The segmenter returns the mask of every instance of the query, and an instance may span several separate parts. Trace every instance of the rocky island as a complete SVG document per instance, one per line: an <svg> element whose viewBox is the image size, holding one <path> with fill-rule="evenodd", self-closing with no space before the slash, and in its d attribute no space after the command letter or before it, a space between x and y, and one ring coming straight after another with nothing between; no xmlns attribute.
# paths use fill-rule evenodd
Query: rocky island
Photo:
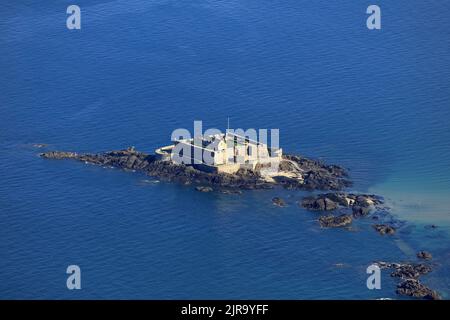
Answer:
<svg viewBox="0 0 450 320"><path fill-rule="evenodd" d="M42 152L40 156L47 159L70 159L92 164L130 170L135 170L162 180L207 187L218 191L230 189L264 189L271 188L277 185L290 189L312 190L316 189L325 190L339 190L351 185L346 172L343 168L335 165L328 165L318 161L299 156L285 155L280 162L277 174L269 176L264 174L258 166L255 170L241 168L236 173L216 172L207 172L185 164L177 164L170 161L162 160L157 155L140 152L131 147L124 150L112 151L101 153L83 153L59 151Z"/></svg>
<svg viewBox="0 0 450 320"><path fill-rule="evenodd" d="M51 151L40 153L41 158L59 160L68 159L105 167L112 167L139 172L166 181L179 183L185 185L192 185L198 192L219 192L225 194L241 194L241 190L266 189L277 187L307 191L324 190L331 192L311 196L304 198L299 202L300 206L310 211L328 213L318 217L317 221L322 228L333 228L348 227L354 220L368 216L385 202L383 198L375 195L347 193L342 190L352 185L345 168L335 165L329 165L322 162L297 155L278 155L277 170L268 171L262 166L257 165L252 168L241 167L234 172L212 171L199 169L194 166L175 163L157 153L153 154L137 151L133 146L126 149L96 153L84 153L61 151ZM403 280L397 287L397 294L426 299L440 299L439 294L421 283L418 277L431 271L431 267L423 264L406 264L377 262L381 269L393 269L392 276ZM372 227L381 234L395 234L395 228L387 224L376 224ZM285 200L275 196L272 200L273 205L282 208L287 206ZM431 254L421 251L416 257L426 260L431 259ZM338 212L338 214L329 214L333 212Z"/></svg>
<svg viewBox="0 0 450 320"><path fill-rule="evenodd" d="M202 192L211 192L215 191L227 194L239 194L240 190L267 189L277 186L289 189L308 190L335 190L332 192L304 198L300 204L304 208L314 211L332 211L341 208L351 208L352 214L329 215L317 218L320 225L325 228L331 228L347 226L352 223L353 218L358 218L366 216L378 205L383 204L383 199L375 195L346 193L340 190L351 185L346 170L336 165L328 165L319 161L296 155L283 155L278 163L278 170L267 173L264 169L257 166L253 169L243 168L238 169L235 173L207 171L198 169L191 165L179 164L163 159L157 154L149 154L135 150L133 146L123 150L110 151L101 153L83 153L60 151L52 151L41 153L40 156L47 159L70 159L96 165L137 171L162 180L176 182L185 185L193 185L196 190ZM378 224L373 227L381 234L393 234L395 229L387 225ZM271 200L275 206L285 207L286 203L282 198L276 197Z"/></svg>

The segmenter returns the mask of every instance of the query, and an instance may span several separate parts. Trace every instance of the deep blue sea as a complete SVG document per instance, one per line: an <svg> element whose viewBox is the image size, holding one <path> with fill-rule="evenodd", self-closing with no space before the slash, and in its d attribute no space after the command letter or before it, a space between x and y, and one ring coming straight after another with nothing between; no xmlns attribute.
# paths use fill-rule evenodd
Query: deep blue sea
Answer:
<svg viewBox="0 0 450 320"><path fill-rule="evenodd" d="M450 53L449 0L410 1L196 0L184 1L158 0L48 1L16 0L0 4L0 299L40 298L67 299L200 299L204 298L347 299L395 298L395 280L383 271L381 291L366 289L366 268L373 260L414 261L416 252L424 249L432 253L434 270L422 281L450 299ZM204 127L226 129L228 116L233 128L280 128L280 143L285 152L302 154L347 167L355 183L350 191L375 193L384 196L393 215L407 222L393 237L379 236L371 227L371 219L355 221L353 231L319 228L316 214L303 210L295 203L307 193L281 190L250 191L238 196L195 192L192 187L160 182L143 175L74 162L43 160L37 155L44 150L63 150L97 152L134 146L147 153L169 143L171 131L178 128L192 129L194 120L203 120ZM366 7L374 2L382 8L382 30L369 31L366 27ZM66 6L75 3L81 7L82 30L66 29ZM66 267L72 264L81 266L82 290L66 289ZM290 206L278 209L270 203L273 196L284 197ZM47 148L35 148L36 143L48 144ZM426 228L435 223L438 229Z"/></svg>

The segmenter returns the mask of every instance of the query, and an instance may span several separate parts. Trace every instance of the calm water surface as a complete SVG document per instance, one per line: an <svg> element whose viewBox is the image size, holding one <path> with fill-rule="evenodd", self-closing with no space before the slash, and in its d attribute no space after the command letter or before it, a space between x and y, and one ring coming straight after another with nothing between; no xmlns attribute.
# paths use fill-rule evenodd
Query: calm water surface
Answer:
<svg viewBox="0 0 450 320"><path fill-rule="evenodd" d="M141 0L77 1L82 10L82 31L68 31L65 26L67 1L35 1L17 0L0 6L0 298L211 298L368 299L395 296L395 283L385 272L381 290L367 291L365 268L374 260L414 260L416 251L425 249L433 253L435 271L422 280L449 298L450 250L450 30L447 22L450 11L449 1L377 1L383 11L383 30L370 33L365 26L367 4L350 1L273 1L263 0L145 1ZM40 159L33 143L45 143L52 149L96 152L130 146L149 152L169 141L172 130L181 127L192 129L193 120L203 120L205 126L225 129L227 116L235 128L280 128L281 144L285 152L298 153L347 166L355 183L353 191L383 194L394 215L407 221L395 237L381 237L371 229L371 220L356 221L353 231L319 229L313 213L304 211L295 204L305 194L279 190L247 192L239 196L198 193L187 187L159 182L141 175L66 161L59 162ZM67 265L76 264L82 268L82 290L74 292L65 288ZM288 208L273 208L270 198L280 195L288 200ZM439 226L435 231L424 227L433 223Z"/></svg>

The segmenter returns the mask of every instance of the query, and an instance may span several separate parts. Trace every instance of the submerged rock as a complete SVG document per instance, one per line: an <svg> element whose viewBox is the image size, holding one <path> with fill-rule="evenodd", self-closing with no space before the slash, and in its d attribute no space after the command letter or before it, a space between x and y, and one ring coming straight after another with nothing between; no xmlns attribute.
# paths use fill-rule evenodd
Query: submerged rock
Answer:
<svg viewBox="0 0 450 320"><path fill-rule="evenodd" d="M368 215L370 211L370 207L358 206L353 206L352 209L352 213L355 218L366 216Z"/></svg>
<svg viewBox="0 0 450 320"><path fill-rule="evenodd" d="M45 148L49 145L41 143L40 143L37 143L33 144L33 147L38 148Z"/></svg>
<svg viewBox="0 0 450 320"><path fill-rule="evenodd" d="M281 207L285 207L286 205L285 201L282 199L278 197L274 197L272 200L272 203L277 206Z"/></svg>
<svg viewBox="0 0 450 320"><path fill-rule="evenodd" d="M198 186L195 188L197 191L204 192L211 192L214 190L210 187L206 186Z"/></svg>
<svg viewBox="0 0 450 320"><path fill-rule="evenodd" d="M430 260L432 259L432 254L426 251L421 251L417 253L417 256L419 259Z"/></svg>
<svg viewBox="0 0 450 320"><path fill-rule="evenodd" d="M418 298L426 299L431 300L441 300L441 296L435 291L422 284L419 280L415 279L406 279L406 280L397 285L396 293L402 295Z"/></svg>
<svg viewBox="0 0 450 320"><path fill-rule="evenodd" d="M227 189L220 189L219 192L223 194L242 194L242 191L241 190Z"/></svg>
<svg viewBox="0 0 450 320"><path fill-rule="evenodd" d="M352 219L351 215L347 215L343 214L345 215L335 216L333 215L323 216L319 218L319 222L322 228L323 227L329 228L334 227L343 227L348 225L352 223Z"/></svg>
<svg viewBox="0 0 450 320"><path fill-rule="evenodd" d="M395 228L386 224L377 224L373 225L373 228L382 235L388 234L386 235L391 235L395 234L396 230Z"/></svg>
<svg viewBox="0 0 450 320"><path fill-rule="evenodd" d="M333 193L329 193L320 195L317 197L325 197L335 202L341 206L348 207L352 206L354 203L354 199L350 196L345 193L337 192Z"/></svg>
<svg viewBox="0 0 450 320"><path fill-rule="evenodd" d="M79 158L79 154L75 152L67 152L53 151L49 151L51 152L47 152L40 154L41 157L49 159L58 159L56 160L63 159L77 159Z"/></svg>
<svg viewBox="0 0 450 320"><path fill-rule="evenodd" d="M338 207L337 203L336 203L331 200L327 198L319 198L309 197L311 198L306 198L302 201L301 205L305 208L309 210L320 211L329 211L337 209Z"/></svg>
<svg viewBox="0 0 450 320"><path fill-rule="evenodd" d="M376 204L377 200L377 199L373 198L375 197L371 195L357 195L355 201L355 205L359 206L360 207L368 207L373 205Z"/></svg>

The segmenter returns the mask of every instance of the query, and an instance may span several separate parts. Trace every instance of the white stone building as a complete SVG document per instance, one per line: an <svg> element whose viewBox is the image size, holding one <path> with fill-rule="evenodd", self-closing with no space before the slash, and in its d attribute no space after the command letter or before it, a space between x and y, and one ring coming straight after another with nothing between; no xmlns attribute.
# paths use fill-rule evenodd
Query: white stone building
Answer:
<svg viewBox="0 0 450 320"><path fill-rule="evenodd" d="M160 156L162 160L170 161L180 164L191 165L197 169L210 172L236 173L241 168L254 169L258 167L270 167L277 168L282 158L282 148L272 149L267 145L240 135L228 132L225 134L220 134L201 138L178 140L172 145L160 148L156 150L156 154Z"/></svg>

